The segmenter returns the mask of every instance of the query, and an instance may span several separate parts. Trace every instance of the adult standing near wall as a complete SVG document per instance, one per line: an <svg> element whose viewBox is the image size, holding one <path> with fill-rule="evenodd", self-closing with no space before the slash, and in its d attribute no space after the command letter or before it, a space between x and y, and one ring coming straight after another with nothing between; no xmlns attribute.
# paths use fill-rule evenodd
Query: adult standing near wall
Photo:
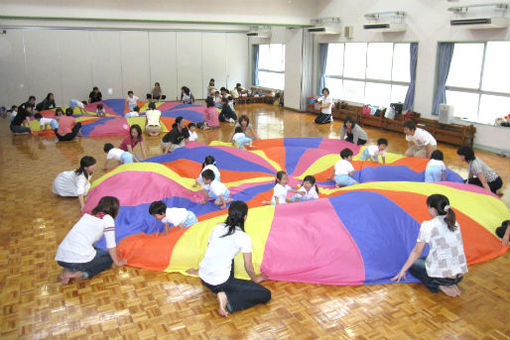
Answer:
<svg viewBox="0 0 510 340"><path fill-rule="evenodd" d="M93 87L93 89L91 93L90 91L89 98L89 103L93 103L95 102L102 101L102 94L99 90L98 87Z"/></svg>
<svg viewBox="0 0 510 340"><path fill-rule="evenodd" d="M357 124L351 116L347 116L341 129L340 136L341 139L358 145L363 145L367 143L368 137L367 133Z"/></svg>
<svg viewBox="0 0 510 340"><path fill-rule="evenodd" d="M462 161L468 163L468 177L466 180L467 183L476 185L484 188L496 194L498 190L503 186L502 178L491 168L487 165L478 157L476 157L474 152L472 148L468 146L462 146L456 151Z"/></svg>
<svg viewBox="0 0 510 340"><path fill-rule="evenodd" d="M430 158L431 154L437 147L437 142L433 136L427 131L421 128L417 128L415 122L410 120L406 120L403 125L403 129L406 136L409 146L405 154L406 156L411 157Z"/></svg>

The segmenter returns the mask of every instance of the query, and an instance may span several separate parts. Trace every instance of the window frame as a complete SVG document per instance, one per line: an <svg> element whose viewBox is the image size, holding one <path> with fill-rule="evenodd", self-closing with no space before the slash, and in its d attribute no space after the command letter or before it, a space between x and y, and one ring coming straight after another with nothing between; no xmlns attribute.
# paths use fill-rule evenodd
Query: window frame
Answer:
<svg viewBox="0 0 510 340"><path fill-rule="evenodd" d="M482 62L478 85L478 89L467 88L455 86L449 86L445 85L445 91L459 92L463 93L478 94L478 106L476 112L476 120L472 120L464 119L464 117L457 116L455 109L454 111L454 118L464 120L471 122L483 125L491 125L491 123L487 123L483 122L480 118L480 107L482 100L482 95L490 95L510 98L510 91L507 93L503 92L491 91L482 90L482 84L483 80L488 43L491 42L506 42L510 43L509 41L501 40L488 40L486 41L463 41L453 42L455 50L455 45L460 44L469 44L478 43L484 45L482 57Z"/></svg>

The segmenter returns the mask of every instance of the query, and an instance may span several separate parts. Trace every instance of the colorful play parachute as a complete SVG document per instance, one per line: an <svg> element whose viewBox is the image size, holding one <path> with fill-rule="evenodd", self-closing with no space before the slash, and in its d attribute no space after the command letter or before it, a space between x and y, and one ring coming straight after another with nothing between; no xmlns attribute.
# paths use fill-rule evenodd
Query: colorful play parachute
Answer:
<svg viewBox="0 0 510 340"><path fill-rule="evenodd" d="M502 254L507 250L493 232L502 220L510 218L510 212L499 198L479 187L463 184L460 175L448 170L446 182L423 183L426 159L410 158L388 154L386 165L354 159L355 177L361 183L350 187L337 188L327 180L342 148L349 147L359 156L359 147L343 141L317 138L285 138L255 141L252 151L241 150L219 142L209 146L192 143L170 154L158 156L141 163L126 164L118 167L94 182L85 207L90 211L104 195L117 196L122 204L116 223L116 236L121 256L128 260L128 265L155 270L185 273L188 268L197 268L206 248L211 229L225 220L227 211L221 210L211 201L202 206L203 193L193 185L201 169L201 163L207 155L213 155L221 172L221 181L228 186L234 199L246 201L250 207L246 228L253 241L253 257L256 270L266 273L271 280L278 280L343 285L386 283L398 272L415 244L421 222L430 219L425 203L428 195L440 192L448 197L461 225L466 255L470 264L487 260ZM271 199L275 173L284 169L289 175L289 184L295 186L307 175L315 175L319 184L319 200L271 206L265 206L260 202ZM149 203L161 199L170 207L182 207L194 211L200 222L186 229L172 228L168 235L163 235L163 224L148 214ZM236 275L247 278L240 259L236 259ZM104 248L106 243L102 239L96 246Z"/></svg>
<svg viewBox="0 0 510 340"><path fill-rule="evenodd" d="M144 130L146 123L146 118L144 114L147 110L148 106L146 102L138 102L140 109L141 117L125 118L124 114L130 111L125 99L109 99L102 102L98 102L91 104L85 106L85 113L79 113L79 109L75 109L75 113L73 117L82 124L81 132L84 137L103 136L127 135L131 125L138 124ZM186 123L191 122L202 122L204 118L205 107L196 105L182 104L178 102L158 102L155 107L161 111L162 132L167 132L171 129L176 117L181 116L185 119ZM31 125L32 131L42 136L55 136L52 130L40 131L39 123L32 120ZM55 118L55 109L42 111L43 116L50 118ZM99 116L96 112L97 104L103 104L105 112L105 116Z"/></svg>

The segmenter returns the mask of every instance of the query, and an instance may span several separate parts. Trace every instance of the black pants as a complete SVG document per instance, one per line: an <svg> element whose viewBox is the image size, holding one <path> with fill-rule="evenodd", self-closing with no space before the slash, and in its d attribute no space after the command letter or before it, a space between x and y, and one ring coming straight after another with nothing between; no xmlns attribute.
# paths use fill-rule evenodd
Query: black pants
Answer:
<svg viewBox="0 0 510 340"><path fill-rule="evenodd" d="M57 262L59 265L69 270L74 272L79 271L83 273L83 279L91 278L101 272L106 270L112 266L113 262L108 251L103 250L95 248L96 252L96 256L88 263L69 263L58 261Z"/></svg>
<svg viewBox="0 0 510 340"><path fill-rule="evenodd" d="M496 194L497 190L501 188L503 184L502 180L500 176L497 176L499 177L495 180L491 182L488 182L488 185L491 191L492 192ZM466 182L469 184L473 184L478 186L483 187L483 185L479 179L477 178L471 178Z"/></svg>
<svg viewBox="0 0 510 340"><path fill-rule="evenodd" d="M435 293L439 292L439 286L450 286L458 284L463 279L463 275L457 275L457 277L453 279L451 278L438 278L430 277L426 271L425 262L425 258L420 258L409 268L409 272L420 281L427 286L427 287L431 292Z"/></svg>
<svg viewBox="0 0 510 340"><path fill-rule="evenodd" d="M225 122L229 120L230 118L234 120L234 121L237 120L237 116L234 111L227 109L223 108L218 117L220 122ZM227 104L226 104L227 106L229 105Z"/></svg>
<svg viewBox="0 0 510 340"><path fill-rule="evenodd" d="M72 132L64 135L62 136L58 134L57 130L55 130L55 133L59 141L70 141L75 138L78 133L82 125L79 121L78 123L76 123L72 130Z"/></svg>
<svg viewBox="0 0 510 340"><path fill-rule="evenodd" d="M353 134L347 134L347 138L344 140L351 143L354 143L354 139ZM357 145L365 145L367 141L368 140L359 139L358 137Z"/></svg>
<svg viewBox="0 0 510 340"><path fill-rule="evenodd" d="M266 304L271 298L271 291L260 285L250 280L246 280L236 279L234 276L234 262L232 265L230 275L227 281L219 285L214 286L209 284L202 280L203 285L216 294L224 291L228 299L227 310L230 313L246 309L258 304Z"/></svg>

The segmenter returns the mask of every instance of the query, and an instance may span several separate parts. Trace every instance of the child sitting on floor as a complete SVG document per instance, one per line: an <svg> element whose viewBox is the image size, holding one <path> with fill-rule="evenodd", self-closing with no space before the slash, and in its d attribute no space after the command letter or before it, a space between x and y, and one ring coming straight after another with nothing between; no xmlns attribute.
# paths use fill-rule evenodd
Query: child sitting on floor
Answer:
<svg viewBox="0 0 510 340"><path fill-rule="evenodd" d="M128 93L127 101L129 109L132 110L134 109L134 107L138 106L137 100L138 102L139 98L140 97L135 96L133 91L129 90Z"/></svg>
<svg viewBox="0 0 510 340"><path fill-rule="evenodd" d="M135 106L132 110L131 112L125 114L125 118L128 118L139 117L140 113L139 112L139 107L137 106Z"/></svg>
<svg viewBox="0 0 510 340"><path fill-rule="evenodd" d="M103 104L97 104L96 109L97 116L101 116L105 117L106 115L105 111L104 106Z"/></svg>
<svg viewBox="0 0 510 340"><path fill-rule="evenodd" d="M379 138L377 142L377 145L370 145L365 148L360 158L365 161L371 159L372 161L379 162L379 155L381 156L382 160L382 164L385 164L385 158L386 154L385 150L387 147L388 143L387 139L383 138Z"/></svg>
<svg viewBox="0 0 510 340"><path fill-rule="evenodd" d="M221 180L220 175L220 173L216 165L215 158L211 155L207 155L209 156L206 156L203 163L202 164L202 168L201 172L194 185L195 187L203 185L204 183L202 179L202 174L204 171L209 169L213 171L216 180L220 181Z"/></svg>
<svg viewBox="0 0 510 340"><path fill-rule="evenodd" d="M81 101L74 99L72 99L69 104L69 109L70 107L73 111L74 114L74 108L77 107L79 108L81 114L85 114L86 113L85 109L85 105L88 103L85 101Z"/></svg>
<svg viewBox="0 0 510 340"><path fill-rule="evenodd" d="M308 175L303 179L302 186L298 189L296 193L292 198L292 202L307 201L314 200L319 198L318 194L319 192L318 186L316 184L316 180L314 176Z"/></svg>
<svg viewBox="0 0 510 340"><path fill-rule="evenodd" d="M108 162L109 163L111 159L119 161L122 164L128 163L132 163L133 161L133 157L132 153L123 150L119 148L115 148L111 143L107 143L105 144L104 145L104 151L107 155L106 154L106 159L104 167L104 170L107 170L108 166Z"/></svg>
<svg viewBox="0 0 510 340"><path fill-rule="evenodd" d="M285 171L278 171L276 175L275 184L273 191L273 196L271 201L262 201L263 204L273 205L282 204L288 203L290 201L287 197L288 192L292 190L288 183L288 176Z"/></svg>
<svg viewBox="0 0 510 340"><path fill-rule="evenodd" d="M326 180L331 180L334 178L337 187L348 186L359 183L351 177L354 175L354 169L351 163L353 154L352 150L348 148L344 148L340 153L342 159L337 162L334 167L332 171L331 176Z"/></svg>
<svg viewBox="0 0 510 340"><path fill-rule="evenodd" d="M431 155L429 162L427 164L425 172L425 182L434 182L445 181L446 177L446 166L443 161L444 157L442 152L439 150L434 150Z"/></svg>
<svg viewBox="0 0 510 340"><path fill-rule="evenodd" d="M198 222L196 215L191 211L184 208L168 208L164 202L160 201L154 201L149 208L149 212L155 219L159 220L164 224L164 228L165 234L168 234L169 228L169 224L182 229L186 228Z"/></svg>
<svg viewBox="0 0 510 340"><path fill-rule="evenodd" d="M204 193L204 199L201 204L206 204L209 198L213 198L215 201L214 203L224 209L226 208L226 204L234 200L229 198L230 192L226 186L215 178L214 170L208 169L202 172L202 177Z"/></svg>
<svg viewBox="0 0 510 340"><path fill-rule="evenodd" d="M246 145L247 146L252 147L252 139L246 136L241 127L240 126L235 128L235 132L232 138L233 141L237 148L242 149L244 149Z"/></svg>
<svg viewBox="0 0 510 340"><path fill-rule="evenodd" d="M192 122L188 124L189 138L187 139L191 142L194 141L197 141L198 137L198 135L196 131L197 125L194 123Z"/></svg>
<svg viewBox="0 0 510 340"><path fill-rule="evenodd" d="M34 116L35 120L39 121L40 125L40 129L41 131L46 130L49 125L51 129L54 130L58 129L59 126L57 120L52 118L47 118L43 117L40 113L36 113Z"/></svg>
<svg viewBox="0 0 510 340"><path fill-rule="evenodd" d="M12 121L16 116L18 112L18 107L15 105L14 104L8 112L10 112L10 118L9 116L11 123Z"/></svg>

